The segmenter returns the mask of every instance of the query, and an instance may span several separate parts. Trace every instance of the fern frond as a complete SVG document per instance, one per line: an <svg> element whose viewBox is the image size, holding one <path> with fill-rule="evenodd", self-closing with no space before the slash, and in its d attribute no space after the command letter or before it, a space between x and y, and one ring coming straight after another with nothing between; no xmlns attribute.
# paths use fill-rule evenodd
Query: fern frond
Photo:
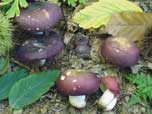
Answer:
<svg viewBox="0 0 152 114"><path fill-rule="evenodd" d="M152 77L150 75L138 74L132 74L128 76L127 75L126 79L133 83L137 85L137 88L143 88L148 86L152 86Z"/></svg>
<svg viewBox="0 0 152 114"><path fill-rule="evenodd" d="M0 57L1 55L5 55L5 53L9 51L9 50L12 46L12 37L11 39L12 35L12 31L13 29L12 25L6 17L0 12Z"/></svg>
<svg viewBox="0 0 152 114"><path fill-rule="evenodd" d="M69 4L68 5L75 7L78 2L81 4L85 4L87 0L62 0L65 2L65 1Z"/></svg>
<svg viewBox="0 0 152 114"><path fill-rule="evenodd" d="M136 90L134 94L132 96L129 101L129 104L132 105L139 103L141 103L142 99L146 104L148 108L149 106L148 100L152 100L152 77L150 75L140 74L132 74L128 76L125 78L131 82L136 85ZM148 110L149 112L152 110ZM148 109L150 109L149 107Z"/></svg>
<svg viewBox="0 0 152 114"><path fill-rule="evenodd" d="M129 99L129 105L133 105L137 104L141 102L141 98L140 100L141 95L142 94L138 93L138 91L136 91L133 96Z"/></svg>

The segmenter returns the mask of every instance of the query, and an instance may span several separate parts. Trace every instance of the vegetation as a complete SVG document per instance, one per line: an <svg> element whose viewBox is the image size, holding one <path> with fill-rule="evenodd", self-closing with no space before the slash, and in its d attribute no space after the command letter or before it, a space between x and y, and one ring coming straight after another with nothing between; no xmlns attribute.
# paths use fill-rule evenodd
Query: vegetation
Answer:
<svg viewBox="0 0 152 114"><path fill-rule="evenodd" d="M60 71L45 71L37 73L31 74L28 77L29 72L27 70L23 69L19 69L13 72L9 72L5 74L1 77L0 78L0 84L1 88L0 89L0 100L8 98L9 99L9 103L11 107L12 108L16 109L20 109L27 105L32 103L38 99L45 93L54 85L56 80L60 73Z"/></svg>
<svg viewBox="0 0 152 114"><path fill-rule="evenodd" d="M112 15L112 14L120 12L142 12L142 9L134 4L134 3L124 0L119 1L119 0L100 0L97 2L93 3L93 4L88 6L81 10L79 11L81 12L77 12L73 18L74 22L78 23L80 27L85 28L83 29L88 29L92 27L95 28L99 28L101 26L106 26L109 21L109 20ZM96 18L97 17L99 18Z"/></svg>
<svg viewBox="0 0 152 114"><path fill-rule="evenodd" d="M12 38L12 33L13 29L12 25L8 19L7 20L7 16L6 18L2 13L1 11L0 13L0 56L3 55L5 55L9 50L12 46L12 40L11 36Z"/></svg>
<svg viewBox="0 0 152 114"><path fill-rule="evenodd" d="M150 109L150 105L148 101L150 100L151 102L152 98L152 90L151 92L152 88L152 77L150 75L140 74L130 74L129 76L125 76L127 77L125 78L131 82L136 85L136 90L129 101L129 104L132 105L140 103L142 103L143 100L149 110L149 113L151 114L152 112L151 107Z"/></svg>
<svg viewBox="0 0 152 114"><path fill-rule="evenodd" d="M27 8L28 7L28 3L27 0L2 0L0 3L0 7L3 7L1 9L5 12L8 17L11 18L17 16L21 15L20 14L20 8ZM86 0L62 0L65 2L70 6L71 6L75 7L78 3L81 4L85 4L86 2ZM57 2L59 1L57 0L56 0Z"/></svg>
<svg viewBox="0 0 152 114"><path fill-rule="evenodd" d="M75 7L77 3L84 4L85 4L87 0L64 0L62 1L69 3L67 4L72 6Z"/></svg>
<svg viewBox="0 0 152 114"><path fill-rule="evenodd" d="M19 16L20 14L20 6L21 8L25 8L29 5L28 4L26 0L2 0L2 2L0 2L0 6L3 6L4 11L9 18L16 16Z"/></svg>

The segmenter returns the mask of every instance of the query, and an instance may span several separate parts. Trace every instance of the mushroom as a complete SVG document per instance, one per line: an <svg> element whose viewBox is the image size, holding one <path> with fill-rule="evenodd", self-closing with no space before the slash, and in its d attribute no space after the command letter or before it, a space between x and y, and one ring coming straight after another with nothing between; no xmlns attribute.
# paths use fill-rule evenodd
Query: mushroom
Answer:
<svg viewBox="0 0 152 114"><path fill-rule="evenodd" d="M139 50L135 43L131 41L126 39L127 38L115 37L111 37L107 39L103 42L103 43L101 47L100 52L107 60L108 61L113 64L116 65L124 67L128 67L134 65L138 62L139 56Z"/></svg>
<svg viewBox="0 0 152 114"><path fill-rule="evenodd" d="M68 70L62 73L60 77L58 78L57 83L57 88L58 90L61 94L69 96L69 101L71 105L77 108L82 108L86 106L86 102L85 100L86 96L84 96L92 93L93 93L99 88L101 80L97 77L95 73L90 72L78 69L70 69L72 70Z"/></svg>
<svg viewBox="0 0 152 114"><path fill-rule="evenodd" d="M76 34L75 43L75 47L76 45L75 49L77 56L81 57L79 58L85 58L83 59L89 58L90 53L90 49L88 37L86 35L79 33Z"/></svg>
<svg viewBox="0 0 152 114"><path fill-rule="evenodd" d="M81 33L77 33L75 39L75 45L85 45L89 44L89 40L88 36L85 35Z"/></svg>
<svg viewBox="0 0 152 114"><path fill-rule="evenodd" d="M77 45L75 51L76 49L76 54L81 58L85 58L83 59L88 58L89 58L90 53L90 49L89 45Z"/></svg>
<svg viewBox="0 0 152 114"><path fill-rule="evenodd" d="M98 105L99 107L103 108L107 111L109 111L113 109L117 102L117 98L119 97L120 93L119 87L118 78L113 76L104 76L106 77L102 77L101 80L101 86L100 86L102 91L104 91L103 95L99 98Z"/></svg>
<svg viewBox="0 0 152 114"><path fill-rule="evenodd" d="M57 5L53 3L45 2L35 2L33 3L29 3L29 7L25 9L21 9L21 13L19 17L16 17L16 21L20 27L28 31L35 32L43 32L45 30L51 28L49 27L54 27L54 25L56 25L63 16L63 14L61 8Z"/></svg>
<svg viewBox="0 0 152 114"><path fill-rule="evenodd" d="M47 36L43 36L46 38L39 38L41 37L36 38L32 38L23 42L20 46L18 46L16 50L16 54L19 59L23 61L31 62L39 60L43 60L41 61L44 62L44 60L48 58L51 59L58 55L63 49L64 47L64 45L61 39L61 37L58 33L51 31L49 35Z"/></svg>

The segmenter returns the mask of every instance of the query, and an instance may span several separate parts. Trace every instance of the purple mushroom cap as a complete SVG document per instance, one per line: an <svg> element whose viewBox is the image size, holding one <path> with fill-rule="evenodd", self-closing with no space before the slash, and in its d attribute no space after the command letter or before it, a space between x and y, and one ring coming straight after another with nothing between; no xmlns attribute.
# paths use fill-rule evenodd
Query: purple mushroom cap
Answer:
<svg viewBox="0 0 152 114"><path fill-rule="evenodd" d="M121 66L124 67L128 67L134 65L138 62L139 56L139 50L135 43L124 38L120 38L116 37L115 38L111 37L113 38L109 38L104 41L101 47L101 50L100 51L103 56L104 57L111 63L115 65Z"/></svg>
<svg viewBox="0 0 152 114"><path fill-rule="evenodd" d="M20 27L24 29L29 31L34 32L44 31L45 29L49 29L50 27L54 27L59 21L63 16L63 14L61 8L57 5L53 3L45 2L35 2L30 4L29 3L29 7L25 9L21 9L21 13L19 17L16 17L16 21Z"/></svg>
<svg viewBox="0 0 152 114"><path fill-rule="evenodd" d="M103 83L100 85L105 87L105 89L109 89L110 91L114 93L115 96L119 96L120 94L119 81L118 77L114 76L103 76L105 77L101 77L101 82Z"/></svg>
<svg viewBox="0 0 152 114"><path fill-rule="evenodd" d="M23 61L31 61L44 59L51 58L49 59L53 58L59 54L63 50L64 46L63 41L62 43L61 37L58 33L54 32L52 32L47 36L43 36L46 38L32 38L23 42L18 48L17 46L16 54L19 59Z"/></svg>
<svg viewBox="0 0 152 114"><path fill-rule="evenodd" d="M94 92L99 88L101 80L97 77L95 73L85 71L76 69L72 69L74 70L68 70L62 73L62 75L58 78L57 83L57 87L60 93L64 95L73 95L71 96L85 95L90 94Z"/></svg>

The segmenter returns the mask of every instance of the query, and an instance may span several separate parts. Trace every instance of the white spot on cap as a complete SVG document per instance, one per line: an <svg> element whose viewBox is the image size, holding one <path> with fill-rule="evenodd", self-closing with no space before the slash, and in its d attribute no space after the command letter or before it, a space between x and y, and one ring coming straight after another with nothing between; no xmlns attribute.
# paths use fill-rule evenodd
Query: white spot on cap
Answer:
<svg viewBox="0 0 152 114"><path fill-rule="evenodd" d="M29 18L32 16L28 15L28 19Z"/></svg>
<svg viewBox="0 0 152 114"><path fill-rule="evenodd" d="M41 29L37 27L36 30L40 30Z"/></svg>
<svg viewBox="0 0 152 114"><path fill-rule="evenodd" d="M44 8L43 11L47 19L51 18L50 17L48 11L47 12Z"/></svg>
<svg viewBox="0 0 152 114"><path fill-rule="evenodd" d="M65 74L68 76L72 74L71 73L73 72L69 71Z"/></svg>
<svg viewBox="0 0 152 114"><path fill-rule="evenodd" d="M60 79L63 80L65 80L65 76L63 74Z"/></svg>
<svg viewBox="0 0 152 114"><path fill-rule="evenodd" d="M75 87L74 86L73 91L76 91L78 89Z"/></svg>
<svg viewBox="0 0 152 114"><path fill-rule="evenodd" d="M36 19L32 18L32 22L33 21Z"/></svg>
<svg viewBox="0 0 152 114"><path fill-rule="evenodd" d="M118 53L121 51L118 49L115 51Z"/></svg>
<svg viewBox="0 0 152 114"><path fill-rule="evenodd" d="M72 82L74 83L78 81L79 80L73 80Z"/></svg>

